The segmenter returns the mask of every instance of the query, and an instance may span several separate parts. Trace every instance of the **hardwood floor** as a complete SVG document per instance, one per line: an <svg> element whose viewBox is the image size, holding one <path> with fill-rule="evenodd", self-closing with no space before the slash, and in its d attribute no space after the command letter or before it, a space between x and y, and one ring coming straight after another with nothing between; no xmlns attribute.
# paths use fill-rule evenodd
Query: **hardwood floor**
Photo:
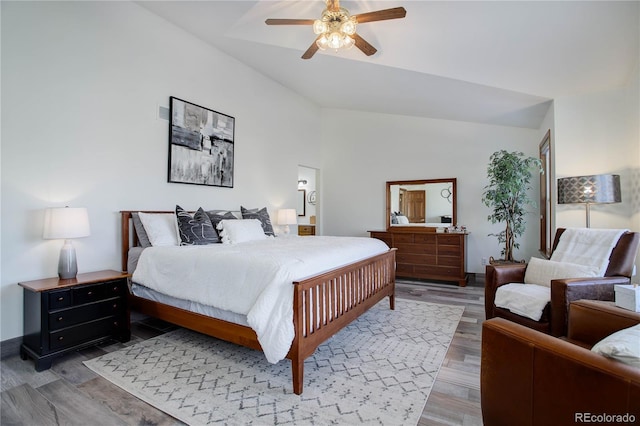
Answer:
<svg viewBox="0 0 640 426"><path fill-rule="evenodd" d="M12 354L1 360L1 391L0 424L4 425L178 425L182 423L125 392L85 367L81 362L124 347L122 343L117 342L81 350L54 361L51 369L36 373L32 361L22 361L17 354ZM472 282L464 288L453 285L397 280L396 297L437 303L463 305L465 310L438 376L422 414L419 425L481 425L479 377L481 324L484 318L483 297L483 287ZM146 318L132 314L132 340L125 345L130 345L172 330L175 326L150 318Z"/></svg>

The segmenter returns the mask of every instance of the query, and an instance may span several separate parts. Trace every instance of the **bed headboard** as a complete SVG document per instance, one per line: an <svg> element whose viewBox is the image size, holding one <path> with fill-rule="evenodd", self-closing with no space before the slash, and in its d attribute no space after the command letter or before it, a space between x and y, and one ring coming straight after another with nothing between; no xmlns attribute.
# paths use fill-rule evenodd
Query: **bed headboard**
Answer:
<svg viewBox="0 0 640 426"><path fill-rule="evenodd" d="M139 245L139 241L134 226L132 226L132 214L137 212L148 213L176 213L173 211L156 211L135 210L131 211L120 211L121 217L121 232L122 250L121 254L122 268L122 272L128 272L128 255L130 247L135 247Z"/></svg>

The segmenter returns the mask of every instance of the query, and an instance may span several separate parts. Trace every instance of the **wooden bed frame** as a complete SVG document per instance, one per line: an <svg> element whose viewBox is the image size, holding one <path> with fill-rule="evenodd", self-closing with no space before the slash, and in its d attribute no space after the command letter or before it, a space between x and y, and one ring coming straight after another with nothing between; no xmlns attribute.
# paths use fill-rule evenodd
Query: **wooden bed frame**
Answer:
<svg viewBox="0 0 640 426"><path fill-rule="evenodd" d="M295 394L302 395L303 387L304 360L312 354L317 347L385 297L389 297L390 309L394 310L395 284L395 247L387 252L294 282L293 317L295 336L287 357L291 360L292 370L293 390ZM150 316L230 342L262 351L255 332L251 328L210 317L139 297L129 294L130 308ZM122 253L122 269L127 272L128 248L138 246L138 239L134 227L130 226L132 214L137 211L121 211ZM142 211L146 213L173 213L166 211Z"/></svg>

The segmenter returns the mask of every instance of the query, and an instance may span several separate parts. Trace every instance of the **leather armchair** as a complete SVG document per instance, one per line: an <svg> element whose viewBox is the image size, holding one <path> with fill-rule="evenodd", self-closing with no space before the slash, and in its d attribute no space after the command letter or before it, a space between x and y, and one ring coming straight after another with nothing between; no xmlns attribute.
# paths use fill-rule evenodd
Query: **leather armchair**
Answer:
<svg viewBox="0 0 640 426"><path fill-rule="evenodd" d="M483 323L481 366L481 404L484 426L516 425L533 426L564 425L581 423L576 416L608 414L613 415L634 415L637 422L640 418L640 369L589 351L592 345L613 332L640 323L640 314L625 310L603 302L579 301L571 304L569 319L569 335L567 340L550 336L501 318L494 318Z"/></svg>
<svg viewBox="0 0 640 426"><path fill-rule="evenodd" d="M551 301L545 308L539 322L513 313L506 309L496 307L494 303L497 288L502 285L512 283L523 283L527 264L487 265L485 280L485 309L486 319L501 317L541 332L557 336L565 336L567 331L567 316L570 302L582 299L614 301L614 285L621 284L629 284L640 242L640 234L633 232L626 232L620 238L610 255L609 264L604 277L563 279L551 280ZM566 229L560 227L556 233L553 245L553 251L557 247L560 237Z"/></svg>

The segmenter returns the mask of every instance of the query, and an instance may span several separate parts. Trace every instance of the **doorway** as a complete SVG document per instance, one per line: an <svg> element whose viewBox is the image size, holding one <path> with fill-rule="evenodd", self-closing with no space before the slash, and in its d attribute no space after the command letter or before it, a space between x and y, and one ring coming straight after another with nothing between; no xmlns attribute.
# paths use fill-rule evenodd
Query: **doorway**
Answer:
<svg viewBox="0 0 640 426"><path fill-rule="evenodd" d="M298 165L298 198L303 204L298 209L298 235L319 235L320 228L321 224L319 218L319 199L318 195L319 181L319 169Z"/></svg>

